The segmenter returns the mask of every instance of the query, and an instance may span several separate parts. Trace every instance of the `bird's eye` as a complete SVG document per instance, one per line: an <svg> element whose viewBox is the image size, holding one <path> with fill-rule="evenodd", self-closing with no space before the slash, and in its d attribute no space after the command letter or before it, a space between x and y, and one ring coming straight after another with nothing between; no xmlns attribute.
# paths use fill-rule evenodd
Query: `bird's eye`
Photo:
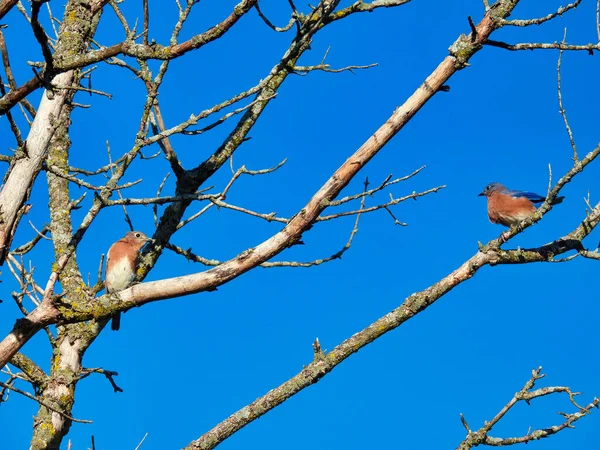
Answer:
<svg viewBox="0 0 600 450"><path fill-rule="evenodd" d="M141 237L140 233L136 233L135 236L136 238L140 238Z"/></svg>

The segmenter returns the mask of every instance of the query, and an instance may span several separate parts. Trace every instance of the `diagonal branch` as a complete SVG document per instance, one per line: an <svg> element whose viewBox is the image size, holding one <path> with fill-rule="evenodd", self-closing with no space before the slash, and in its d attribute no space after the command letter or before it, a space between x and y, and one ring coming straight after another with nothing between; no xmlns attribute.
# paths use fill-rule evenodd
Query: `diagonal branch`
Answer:
<svg viewBox="0 0 600 450"><path fill-rule="evenodd" d="M5 95L0 98L0 116L3 115L13 107L23 100L31 93L42 86L42 78L36 74L31 79L21 86L17 88L13 88Z"/></svg>
<svg viewBox="0 0 600 450"><path fill-rule="evenodd" d="M23 372L35 387L36 389L40 390L44 388L49 379L42 369L29 358L21 353L17 353L11 358L10 363L11 364Z"/></svg>
<svg viewBox="0 0 600 450"><path fill-rule="evenodd" d="M0 3L0 19L1 19L17 4L18 0L1 0Z"/></svg>
<svg viewBox="0 0 600 450"><path fill-rule="evenodd" d="M13 391L22 395L36 402L42 406L48 409L73 422L91 424L93 421L81 419L77 419L63 412L58 408L45 401L39 399L27 392L17 388L9 384L4 383L0 381L0 386L6 389Z"/></svg>

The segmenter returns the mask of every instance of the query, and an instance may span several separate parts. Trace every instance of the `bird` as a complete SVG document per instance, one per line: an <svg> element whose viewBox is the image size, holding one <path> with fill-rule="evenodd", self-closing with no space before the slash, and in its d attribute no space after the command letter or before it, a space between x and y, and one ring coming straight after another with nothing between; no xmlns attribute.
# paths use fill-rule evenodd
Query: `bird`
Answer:
<svg viewBox="0 0 600 450"><path fill-rule="evenodd" d="M113 243L108 252L107 259L105 281L105 286L108 293L114 293L125 289L133 285L136 277L136 270L140 251L143 246L151 240L144 233L137 231L132 231L127 233L124 237ZM111 329L115 331L119 330L120 324L121 313L119 312L112 317Z"/></svg>
<svg viewBox="0 0 600 450"><path fill-rule="evenodd" d="M547 198L532 192L515 190L510 190L498 182L494 182L487 185L484 189L478 196L485 196L487 199L488 215L490 222L503 225L509 227L517 226L521 221L533 215L537 209L535 204L542 204ZM552 205L560 204L564 199L564 195L556 198L552 201Z"/></svg>

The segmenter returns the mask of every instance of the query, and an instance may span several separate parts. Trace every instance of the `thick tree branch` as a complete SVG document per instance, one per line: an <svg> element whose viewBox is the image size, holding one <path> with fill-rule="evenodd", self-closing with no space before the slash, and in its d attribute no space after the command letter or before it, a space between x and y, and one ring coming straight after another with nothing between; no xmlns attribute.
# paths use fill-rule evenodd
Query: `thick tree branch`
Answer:
<svg viewBox="0 0 600 450"><path fill-rule="evenodd" d="M0 20L17 4L18 0L3 0L1 1L0 2Z"/></svg>
<svg viewBox="0 0 600 450"><path fill-rule="evenodd" d="M21 353L17 353L10 359L10 364L16 367L24 373L37 390L43 390L49 379L42 369L29 358Z"/></svg>
<svg viewBox="0 0 600 450"><path fill-rule="evenodd" d="M42 86L43 82L41 77L35 74L31 79L21 86L15 89L12 88L8 93L0 98L0 116L4 115L9 110L20 102L24 100L26 96Z"/></svg>
<svg viewBox="0 0 600 450"><path fill-rule="evenodd" d="M3 263L10 246L15 228L18 212L28 197L30 189L40 170L55 128L54 119L59 116L64 104L67 92L63 90L56 93L50 99L48 91L43 95L38 111L27 138L24 154L20 159L13 159L13 165L9 169L8 176L0 194L0 265ZM54 82L62 85L71 83L73 78L73 72L66 72L55 77Z"/></svg>

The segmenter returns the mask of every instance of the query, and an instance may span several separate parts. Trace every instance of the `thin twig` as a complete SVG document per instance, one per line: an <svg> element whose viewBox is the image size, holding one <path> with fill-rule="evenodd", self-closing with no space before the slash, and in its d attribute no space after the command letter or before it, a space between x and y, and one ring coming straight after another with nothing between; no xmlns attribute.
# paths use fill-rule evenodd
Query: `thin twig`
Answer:
<svg viewBox="0 0 600 450"><path fill-rule="evenodd" d="M562 96L561 81L561 68L563 53L564 50L559 50L559 55L557 65L557 88L559 107L559 111L563 119L565 126L569 139L573 152L573 159L575 162L578 161L578 157L576 145L573 136L569 123L567 118L566 111L563 106ZM566 37L567 31L565 27L563 41L564 44L566 41Z"/></svg>
<svg viewBox="0 0 600 450"><path fill-rule="evenodd" d="M575 51L586 51L592 56L594 50L600 50L600 43L592 44L593 43L580 45L568 44L560 42L548 43L526 43L510 44L500 41L488 39L483 44L500 48L512 51L535 50L552 50Z"/></svg>
<svg viewBox="0 0 600 450"><path fill-rule="evenodd" d="M138 444L134 450L139 450L148 435L148 433L146 432L139 444Z"/></svg>
<svg viewBox="0 0 600 450"><path fill-rule="evenodd" d="M263 14L259 6L259 2L255 3L255 8L257 12L260 17L268 27L277 32L285 32L292 28L292 27L296 21L297 20L293 17L291 18L288 24L284 27L277 27L270 22L268 18Z"/></svg>
<svg viewBox="0 0 600 450"><path fill-rule="evenodd" d="M503 26L510 26L525 27L533 25L540 25L557 17L572 9L575 9L581 2L581 0L577 0L567 5L559 7L557 11L540 18L529 19L525 20L501 20L500 23Z"/></svg>
<svg viewBox="0 0 600 450"><path fill-rule="evenodd" d="M82 373L79 377L79 380L86 378L90 375L94 373L100 374L104 375L111 385L115 393L119 392L123 392L123 389L118 386L114 380L114 376L118 376L117 372L104 369L100 368L88 368L82 369Z"/></svg>
<svg viewBox="0 0 600 450"><path fill-rule="evenodd" d="M20 394L36 402L42 406L54 412L71 421L78 423L84 423L89 424L94 423L89 420L77 419L65 413L53 406L52 406L46 402L39 399L32 395L13 386L11 386L3 382L0 382L0 386Z"/></svg>

